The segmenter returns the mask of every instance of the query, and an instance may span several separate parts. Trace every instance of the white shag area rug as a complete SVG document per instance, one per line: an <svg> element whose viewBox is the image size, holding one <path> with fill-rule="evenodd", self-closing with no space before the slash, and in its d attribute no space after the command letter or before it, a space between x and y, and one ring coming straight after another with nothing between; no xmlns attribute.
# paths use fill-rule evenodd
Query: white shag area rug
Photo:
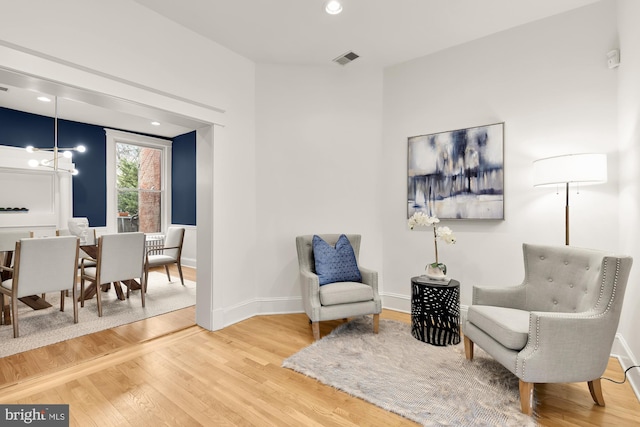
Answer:
<svg viewBox="0 0 640 427"><path fill-rule="evenodd" d="M411 335L409 324L390 320L380 320L379 334L373 334L371 317L361 317L339 326L329 335L284 360L282 366L298 372L390 411L426 426L536 426L535 419L520 413L518 378L476 346L473 361L465 360L463 345L440 347L421 342Z"/></svg>
<svg viewBox="0 0 640 427"><path fill-rule="evenodd" d="M185 287L181 284L180 280L172 275L172 282L168 281L166 274L152 271L149 275L149 282L144 309L141 305L140 290L130 292L130 298L123 301L117 299L114 289L102 293L103 317L98 316L96 296L86 301L84 307L79 306L79 323L73 324L73 309L71 296L65 299L65 311L61 313L59 304L60 292L49 293L46 298L52 307L35 311L21 302L18 302L19 329L19 338L13 338L13 325L0 325L0 358L14 354L103 330L195 305L196 299L196 283L185 280ZM126 286L122 285L123 289L126 295Z"/></svg>

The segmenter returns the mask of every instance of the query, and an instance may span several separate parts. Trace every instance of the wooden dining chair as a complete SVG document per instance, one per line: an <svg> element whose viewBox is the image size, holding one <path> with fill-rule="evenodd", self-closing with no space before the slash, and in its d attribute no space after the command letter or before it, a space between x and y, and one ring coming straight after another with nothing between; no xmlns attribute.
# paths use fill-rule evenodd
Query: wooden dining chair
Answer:
<svg viewBox="0 0 640 427"><path fill-rule="evenodd" d="M169 282L171 281L169 270L169 265L176 264L179 272L181 283L184 286L183 272L181 266L181 255L185 232L185 228L181 227L169 227L166 234L163 248L150 248L146 250L145 263L145 282L147 282L149 269L155 267L164 266Z"/></svg>
<svg viewBox="0 0 640 427"><path fill-rule="evenodd" d="M129 233L107 234L98 237L96 266L86 266L84 258L81 267L81 301L85 299L85 282L90 282L98 288L105 284L114 283L114 287L120 287L120 282L124 282L127 286L127 297L129 296L131 287L128 283L133 279L140 278L141 282L141 295L142 307L145 307L145 300L144 259L145 235L141 232ZM96 292L98 311L98 315L102 317L102 304L101 293L99 288Z"/></svg>
<svg viewBox="0 0 640 427"><path fill-rule="evenodd" d="M13 273L12 264L13 266L13 258L16 242L21 239L31 237L30 232L25 230L23 231L0 231L0 282L11 278ZM10 323L10 307L3 304L0 308L2 314L0 317L0 322L4 321L5 325Z"/></svg>
<svg viewBox="0 0 640 427"><path fill-rule="evenodd" d="M12 270L12 278L2 281L0 288L0 303L4 306L4 295L11 297L11 310L14 338L19 337L18 318L18 299L39 293L60 291L60 311L64 311L65 291L72 288L74 311L74 323L78 323L77 293L75 285L78 259L79 241L75 236L64 236L60 237L36 238L22 238L15 245L15 261Z"/></svg>
<svg viewBox="0 0 640 427"><path fill-rule="evenodd" d="M85 243L80 244L82 245L97 245L97 237L95 229L89 228L87 231ZM69 229L56 229L56 236L68 236L73 235ZM92 258L80 247L79 255L79 259L78 268L82 267L81 266L81 262L83 258ZM85 265L90 266L95 266L97 263L87 260Z"/></svg>

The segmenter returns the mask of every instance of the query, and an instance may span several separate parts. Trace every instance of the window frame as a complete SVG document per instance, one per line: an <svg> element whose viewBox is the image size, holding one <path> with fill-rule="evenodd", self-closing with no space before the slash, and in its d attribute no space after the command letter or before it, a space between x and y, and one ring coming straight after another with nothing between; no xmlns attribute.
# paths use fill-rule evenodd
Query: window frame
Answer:
<svg viewBox="0 0 640 427"><path fill-rule="evenodd" d="M107 185L107 215L106 228L108 233L118 233L117 222L117 187L116 164L116 144L121 143L162 150L162 158L161 165L162 169L161 186L161 232L164 232L171 223L171 153L172 141L138 134L105 128L106 138L106 155L107 169L106 173Z"/></svg>

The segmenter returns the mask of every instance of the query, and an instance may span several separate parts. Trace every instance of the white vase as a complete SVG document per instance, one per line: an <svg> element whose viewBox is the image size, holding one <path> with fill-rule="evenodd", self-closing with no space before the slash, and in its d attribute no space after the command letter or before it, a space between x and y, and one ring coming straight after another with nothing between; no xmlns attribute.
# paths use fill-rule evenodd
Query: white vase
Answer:
<svg viewBox="0 0 640 427"><path fill-rule="evenodd" d="M441 263L431 263L426 266L425 273L428 278L435 280L447 280L446 272L447 270L445 265Z"/></svg>

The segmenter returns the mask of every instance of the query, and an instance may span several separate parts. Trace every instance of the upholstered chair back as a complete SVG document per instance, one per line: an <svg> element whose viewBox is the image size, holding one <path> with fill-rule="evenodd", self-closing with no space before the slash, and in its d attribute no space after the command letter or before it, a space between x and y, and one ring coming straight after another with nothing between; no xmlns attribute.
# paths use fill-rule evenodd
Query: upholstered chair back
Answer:
<svg viewBox="0 0 640 427"><path fill-rule="evenodd" d="M175 227L171 226L173 227L168 227L165 239L164 248L175 248L173 249L167 249L162 252L163 255L168 256L175 260L180 256L181 250L182 245L184 240L185 228L181 227Z"/></svg>
<svg viewBox="0 0 640 427"><path fill-rule="evenodd" d="M524 254L526 297L523 309L529 311L560 312L582 312L597 308L602 309L603 299L607 299L612 291L614 268L610 262L606 263L601 251L578 248L567 246L545 246L525 244L523 248ZM602 270L606 267L607 271Z"/></svg>
<svg viewBox="0 0 640 427"><path fill-rule="evenodd" d="M16 242L21 239L30 237L30 231L0 231L0 252L10 252L15 250Z"/></svg>
<svg viewBox="0 0 640 427"><path fill-rule="evenodd" d="M313 253L313 235L305 235L303 236L298 236L296 239L299 266L301 270L307 270L316 273L315 268L315 259ZM361 239L361 235L353 234L345 234L350 243L354 251L356 259L359 265L359 251ZM330 245L335 246L341 234L320 234L318 236Z"/></svg>
<svg viewBox="0 0 640 427"><path fill-rule="evenodd" d="M14 284L18 288L14 290L16 298L42 293L72 289L75 284L77 271L78 249L79 245L78 238L74 236L66 236L62 237L36 238L20 239L20 250L16 255L16 267L14 273Z"/></svg>
<svg viewBox="0 0 640 427"><path fill-rule="evenodd" d="M98 262L99 268L99 284L103 284L113 282L143 277L144 263L145 235L141 232L134 232L131 233L106 234L99 238L100 253Z"/></svg>

